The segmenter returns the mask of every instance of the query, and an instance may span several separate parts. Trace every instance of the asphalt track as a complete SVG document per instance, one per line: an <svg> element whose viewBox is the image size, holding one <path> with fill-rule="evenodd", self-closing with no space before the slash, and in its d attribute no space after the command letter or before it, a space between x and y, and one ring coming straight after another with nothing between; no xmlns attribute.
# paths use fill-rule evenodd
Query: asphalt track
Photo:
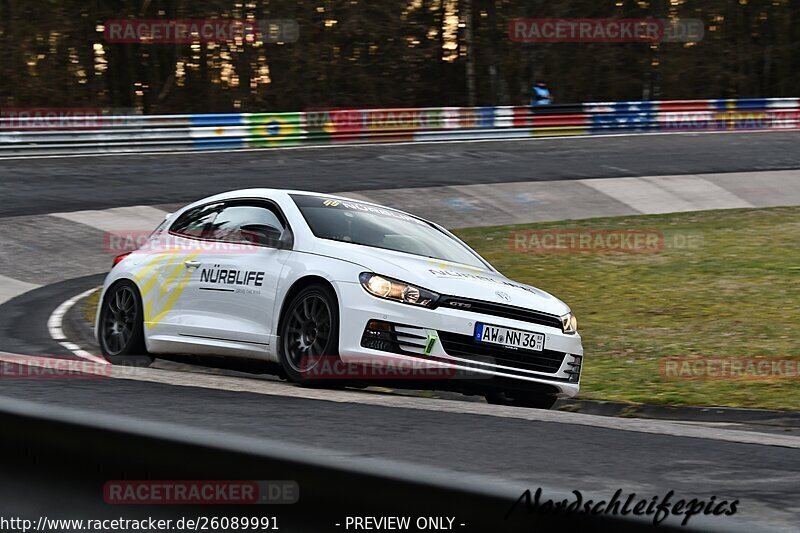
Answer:
<svg viewBox="0 0 800 533"><path fill-rule="evenodd" d="M274 187L328 192L506 182L758 171L800 168L800 132L763 133L609 136L508 141L350 146L173 155L112 155L90 157L0 160L0 217L127 206L186 202L222 191L248 187Z"/></svg>
<svg viewBox="0 0 800 533"><path fill-rule="evenodd" d="M725 425L685 424L686 434L662 422L653 422L652 431L641 431L625 421L583 423L582 415L559 414L557 419L516 416L492 415L487 405L449 401L450 409L415 398L402 403L393 396L369 392L318 391L314 399L281 392L295 390L270 378L248 377L254 383L281 390L265 394L230 387L212 388L193 385L191 375L181 385L125 379L63 380L5 379L2 385L3 396L226 431L232 434L278 439L289 445L311 443L332 455L384 458L409 462L409 468L442 467L452 470L455 482L462 473L559 488L613 493L617 488L649 497L673 490L681 496L741 500L740 516L761 528L794 529L800 516L800 448L777 444L752 432L753 438L737 438ZM332 148L212 154L67 158L0 161L0 217L25 216L25 231L35 238L35 214L134 205L157 205L187 201L221 190L250 186L270 186L333 191L500 182L789 169L800 168L800 133L664 136ZM24 258L28 269L61 262L74 279L26 293L0 306L0 350L35 355L70 356L48 337L44 321L61 301L97 284L102 269L70 255L66 242L61 250L57 243ZM686 437L696 427L703 433Z"/></svg>

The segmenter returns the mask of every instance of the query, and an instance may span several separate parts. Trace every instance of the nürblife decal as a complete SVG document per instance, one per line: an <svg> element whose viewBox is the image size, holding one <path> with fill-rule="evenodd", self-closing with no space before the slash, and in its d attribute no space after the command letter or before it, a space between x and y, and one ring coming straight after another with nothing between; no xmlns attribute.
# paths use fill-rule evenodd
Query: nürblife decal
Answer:
<svg viewBox="0 0 800 533"><path fill-rule="evenodd" d="M202 267L200 274L200 283L223 284L241 286L249 286L262 287L265 274L265 271L244 271L236 269L224 268L217 264L210 267Z"/></svg>

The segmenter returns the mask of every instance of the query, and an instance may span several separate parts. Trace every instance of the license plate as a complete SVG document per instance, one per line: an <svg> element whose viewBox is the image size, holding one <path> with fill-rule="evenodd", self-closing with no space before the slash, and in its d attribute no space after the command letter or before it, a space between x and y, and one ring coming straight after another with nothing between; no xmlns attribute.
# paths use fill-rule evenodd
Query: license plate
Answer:
<svg viewBox="0 0 800 533"><path fill-rule="evenodd" d="M478 342L501 345L513 348L540 351L544 350L544 334L500 327L481 323L477 323L475 330L474 339Z"/></svg>

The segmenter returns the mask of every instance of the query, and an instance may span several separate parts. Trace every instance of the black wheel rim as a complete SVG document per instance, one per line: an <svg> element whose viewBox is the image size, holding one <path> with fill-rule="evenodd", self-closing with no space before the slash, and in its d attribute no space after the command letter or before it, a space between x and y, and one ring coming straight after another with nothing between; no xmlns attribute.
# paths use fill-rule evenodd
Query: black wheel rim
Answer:
<svg viewBox="0 0 800 533"><path fill-rule="evenodd" d="M137 311L137 305L135 296L131 288L122 286L106 299L102 332L105 347L110 355L116 355L122 352L128 344L133 333Z"/></svg>
<svg viewBox="0 0 800 533"><path fill-rule="evenodd" d="M288 364L298 373L307 373L315 368L325 355L331 334L331 323L332 319L331 310L327 301L324 297L317 295L308 295L293 306L288 313L283 343L284 351Z"/></svg>

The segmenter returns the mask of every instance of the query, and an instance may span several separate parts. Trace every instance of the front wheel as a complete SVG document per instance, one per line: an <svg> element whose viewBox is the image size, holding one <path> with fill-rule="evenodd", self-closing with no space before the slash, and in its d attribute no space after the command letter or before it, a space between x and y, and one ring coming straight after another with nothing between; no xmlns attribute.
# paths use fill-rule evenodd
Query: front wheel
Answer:
<svg viewBox="0 0 800 533"><path fill-rule="evenodd" d="M497 392L484 395L489 404L516 406L543 409L551 409L557 400L556 396L539 393L528 393L516 392Z"/></svg>
<svg viewBox="0 0 800 533"><path fill-rule="evenodd" d="M340 361L338 356L339 316L336 297L331 288L321 284L315 284L302 289L291 301L286 308L280 332L279 353L281 366L291 381L301 385L335 384L335 373L331 370L340 367Z"/></svg>
<svg viewBox="0 0 800 533"><path fill-rule="evenodd" d="M101 351L106 360L115 365L140 366L148 366L153 362L153 358L147 352L144 339L143 308L138 289L134 283L126 279L113 285L107 292L102 303L99 322L99 338Z"/></svg>

